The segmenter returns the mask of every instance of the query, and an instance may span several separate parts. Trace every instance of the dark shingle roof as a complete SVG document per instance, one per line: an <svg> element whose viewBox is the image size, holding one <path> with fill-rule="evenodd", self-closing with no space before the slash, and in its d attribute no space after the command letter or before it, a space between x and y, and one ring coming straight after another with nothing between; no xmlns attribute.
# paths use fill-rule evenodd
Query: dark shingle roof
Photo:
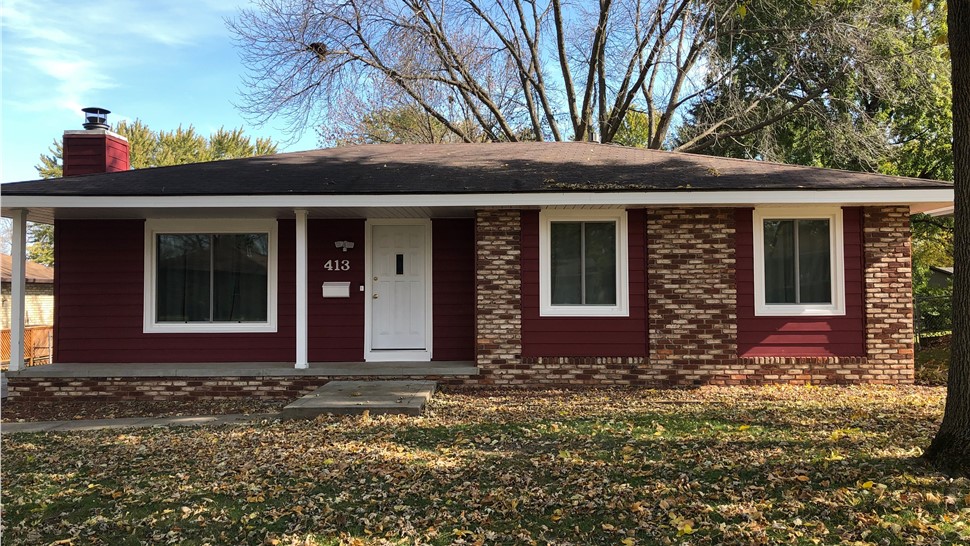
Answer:
<svg viewBox="0 0 970 546"><path fill-rule="evenodd" d="M752 190L953 188L944 182L623 147L582 142L532 143L417 145L379 145L351 146L222 161L2 185L4 195L118 196L416 194L599 191Z"/></svg>

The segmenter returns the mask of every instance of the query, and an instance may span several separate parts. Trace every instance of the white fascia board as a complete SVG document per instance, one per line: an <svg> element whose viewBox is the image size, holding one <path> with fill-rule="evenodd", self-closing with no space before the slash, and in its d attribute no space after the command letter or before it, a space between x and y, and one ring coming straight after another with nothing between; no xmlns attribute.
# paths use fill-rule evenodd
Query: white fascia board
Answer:
<svg viewBox="0 0 970 546"><path fill-rule="evenodd" d="M24 208L209 208L336 208L359 207L430 207L443 206L488 207L612 205L639 206L697 206L783 204L886 204L945 203L954 201L953 188L931 189L817 190L629 192L559 192L468 194L341 195L147 196L4 196L3 209Z"/></svg>

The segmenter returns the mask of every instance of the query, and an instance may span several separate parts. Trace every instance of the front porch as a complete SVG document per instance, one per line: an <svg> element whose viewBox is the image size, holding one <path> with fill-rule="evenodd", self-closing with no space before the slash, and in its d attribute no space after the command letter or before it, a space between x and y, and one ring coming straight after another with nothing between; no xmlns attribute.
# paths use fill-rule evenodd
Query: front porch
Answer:
<svg viewBox="0 0 970 546"><path fill-rule="evenodd" d="M243 397L271 399L295 398L307 394L333 380L429 380L444 385L459 385L476 381L479 371L472 361L433 361L427 362L343 362L311 363L308 368L297 368L290 362L242 363L102 363L90 364L60 363L35 367L8 373L9 400L19 402L94 399L103 400L174 400L180 398L202 398L213 399Z"/></svg>

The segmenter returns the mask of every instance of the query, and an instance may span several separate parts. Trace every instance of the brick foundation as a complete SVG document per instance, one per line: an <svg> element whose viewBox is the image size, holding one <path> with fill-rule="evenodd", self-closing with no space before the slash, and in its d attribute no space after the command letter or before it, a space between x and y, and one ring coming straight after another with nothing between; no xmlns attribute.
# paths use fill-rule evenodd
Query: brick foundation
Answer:
<svg viewBox="0 0 970 546"><path fill-rule="evenodd" d="M524 358L522 364L508 366L521 371L519 377L531 385L567 386L575 385L665 387L783 384L801 385L808 384L845 384L865 382L881 382L876 378L881 373L870 370L865 357L765 357L728 359L715 363L699 361L690 361L661 363L640 358L576 357Z"/></svg>
<svg viewBox="0 0 970 546"><path fill-rule="evenodd" d="M4 403L19 402L72 400L137 401L163 401L197 399L257 398L262 399L294 399L309 393L332 380L375 380L375 377L328 377L324 376L304 377L192 377L169 378L163 377L113 378L11 377L8 381L8 400ZM431 380L447 386L463 385L473 378L469 376L407 376L392 378L396 380Z"/></svg>

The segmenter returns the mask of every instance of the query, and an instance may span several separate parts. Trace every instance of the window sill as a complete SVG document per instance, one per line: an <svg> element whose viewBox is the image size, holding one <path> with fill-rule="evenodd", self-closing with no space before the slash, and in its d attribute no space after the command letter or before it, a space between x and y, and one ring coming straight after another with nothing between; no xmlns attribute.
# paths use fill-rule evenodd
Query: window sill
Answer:
<svg viewBox="0 0 970 546"><path fill-rule="evenodd" d="M843 316L846 314L845 309L840 309L834 306L816 306L812 307L793 305L780 305L776 306L772 305L757 305L755 311L755 316L789 316L793 317L810 316Z"/></svg>
<svg viewBox="0 0 970 546"><path fill-rule="evenodd" d="M628 309L616 306L606 306L602 307L588 306L559 306L549 307L547 306L540 309L540 317L629 317L629 313Z"/></svg>
<svg viewBox="0 0 970 546"><path fill-rule="evenodd" d="M178 323L167 323L163 324L155 323L145 325L142 333L151 334L178 333L277 333L277 328L276 324L270 323L230 323L216 324L206 323L200 324Z"/></svg>

